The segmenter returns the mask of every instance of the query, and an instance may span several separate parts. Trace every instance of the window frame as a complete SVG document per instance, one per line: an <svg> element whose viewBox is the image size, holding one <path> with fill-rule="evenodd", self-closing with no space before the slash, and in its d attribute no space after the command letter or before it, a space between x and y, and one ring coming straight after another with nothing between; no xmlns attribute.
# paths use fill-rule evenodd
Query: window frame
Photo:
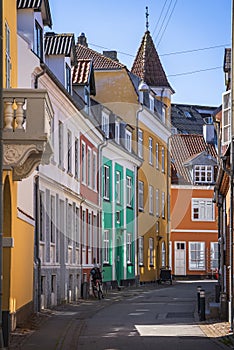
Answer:
<svg viewBox="0 0 234 350"><path fill-rule="evenodd" d="M143 238L142 236L138 238L138 262L139 266L143 266L144 264L144 236Z"/></svg>
<svg viewBox="0 0 234 350"><path fill-rule="evenodd" d="M149 244L148 242L149 246L149 266L152 267L154 266L154 241L153 237L149 237Z"/></svg>
<svg viewBox="0 0 234 350"><path fill-rule="evenodd" d="M7 22L5 22L5 80L6 78L5 83L6 88L10 88L11 86L11 43L11 34L9 26Z"/></svg>
<svg viewBox="0 0 234 350"><path fill-rule="evenodd" d="M161 149L161 170L164 174L165 172L165 149L163 146Z"/></svg>
<svg viewBox="0 0 234 350"><path fill-rule="evenodd" d="M110 243L109 238L110 240L110 234L109 230L104 230L103 245L103 263L108 264L109 264L109 257Z"/></svg>
<svg viewBox="0 0 234 350"><path fill-rule="evenodd" d="M35 36L34 49L34 53L41 59L43 59L43 29L37 20L35 20Z"/></svg>
<svg viewBox="0 0 234 350"><path fill-rule="evenodd" d="M87 178L86 161L86 144L82 139L81 146L81 168L82 166L81 175L81 180L83 184L86 184Z"/></svg>
<svg viewBox="0 0 234 350"><path fill-rule="evenodd" d="M126 242L126 258L127 264L131 264L132 262L132 235L131 233L127 233Z"/></svg>
<svg viewBox="0 0 234 350"><path fill-rule="evenodd" d="M153 141L152 137L149 137L149 164L152 165L153 165Z"/></svg>
<svg viewBox="0 0 234 350"><path fill-rule="evenodd" d="M116 198L116 203L119 204L121 203L121 175L120 171L116 170L115 179L116 180L115 183L115 190L116 196L115 200Z"/></svg>
<svg viewBox="0 0 234 350"><path fill-rule="evenodd" d="M140 211L144 211L144 182L139 180L138 183L138 210Z"/></svg>
<svg viewBox="0 0 234 350"><path fill-rule="evenodd" d="M125 130L125 148L130 152L132 152L132 132L128 130Z"/></svg>
<svg viewBox="0 0 234 350"><path fill-rule="evenodd" d="M103 197L104 199L109 201L110 199L110 166L109 166L105 164L104 163L103 172L104 170L103 177Z"/></svg>
<svg viewBox="0 0 234 350"><path fill-rule="evenodd" d="M198 242L190 241L189 244L189 270L192 271L204 271L206 270L205 251L205 242ZM192 253L196 254L194 258L192 258ZM195 249L193 248L192 250L191 246L194 245L195 245ZM200 247L200 249L197 249L198 244Z"/></svg>
<svg viewBox="0 0 234 350"><path fill-rule="evenodd" d="M154 197L153 195L154 189L152 185L149 185L149 214L152 214L153 215L154 208L153 203L153 197Z"/></svg>
<svg viewBox="0 0 234 350"><path fill-rule="evenodd" d="M128 207L132 207L132 184L133 180L132 182L132 177L128 175L126 177L126 204Z"/></svg>
<svg viewBox="0 0 234 350"><path fill-rule="evenodd" d="M138 130L138 156L141 158L143 158L143 130L139 129Z"/></svg>
<svg viewBox="0 0 234 350"><path fill-rule="evenodd" d="M193 169L194 181L194 183L202 183L200 184L213 183L214 181L214 167L210 165L195 165ZM208 178L210 175L210 180L208 180ZM204 181L203 179L204 176ZM198 176L198 180L197 178ZM209 168L211 169L208 169Z"/></svg>
<svg viewBox="0 0 234 350"><path fill-rule="evenodd" d="M210 198L192 198L191 201L191 220L194 221L198 221L211 222L215 221L215 210L213 200ZM211 216L208 210L211 208ZM204 209L202 207L203 204Z"/></svg>

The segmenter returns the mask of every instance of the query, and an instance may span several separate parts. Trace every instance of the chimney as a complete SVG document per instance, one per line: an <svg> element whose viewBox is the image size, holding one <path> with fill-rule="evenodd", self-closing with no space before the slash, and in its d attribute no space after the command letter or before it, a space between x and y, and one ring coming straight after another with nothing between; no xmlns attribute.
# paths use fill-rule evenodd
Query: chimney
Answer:
<svg viewBox="0 0 234 350"><path fill-rule="evenodd" d="M79 44L83 46L88 47L86 35L85 37L85 33L82 32L78 37L77 44Z"/></svg>
<svg viewBox="0 0 234 350"><path fill-rule="evenodd" d="M119 62L118 58L117 57L117 51L112 50L110 51L103 51L103 55L115 61Z"/></svg>

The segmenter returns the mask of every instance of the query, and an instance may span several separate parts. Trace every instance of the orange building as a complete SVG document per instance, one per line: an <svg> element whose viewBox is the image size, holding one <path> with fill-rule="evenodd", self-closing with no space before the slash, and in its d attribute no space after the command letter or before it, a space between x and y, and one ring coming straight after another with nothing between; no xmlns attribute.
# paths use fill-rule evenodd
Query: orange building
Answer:
<svg viewBox="0 0 234 350"><path fill-rule="evenodd" d="M206 144L202 135L184 135L174 135L171 139L172 177L171 194L171 260L172 272L174 276L184 276L203 277L212 276L216 277L218 266L218 240L217 217L217 211L213 202L214 186L217 169L217 165L216 154L214 146L210 144Z"/></svg>

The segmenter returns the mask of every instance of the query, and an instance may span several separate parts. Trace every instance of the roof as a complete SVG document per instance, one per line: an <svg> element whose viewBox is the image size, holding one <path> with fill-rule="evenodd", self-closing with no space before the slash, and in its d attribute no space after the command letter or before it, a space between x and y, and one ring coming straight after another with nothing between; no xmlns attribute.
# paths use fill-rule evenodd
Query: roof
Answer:
<svg viewBox="0 0 234 350"><path fill-rule="evenodd" d="M17 9L30 9L37 10L41 11L43 20L43 24L49 26L51 29L52 25L52 20L49 3L49 0L17 0Z"/></svg>
<svg viewBox="0 0 234 350"><path fill-rule="evenodd" d="M217 107L201 106L195 105L175 104L171 104L171 123L173 127L177 129L177 133L184 134L198 134L203 135L203 126L205 123L207 118L212 118L213 114Z"/></svg>
<svg viewBox="0 0 234 350"><path fill-rule="evenodd" d="M77 43L76 48L76 53L77 59L90 59L94 62L93 63L94 70L120 70L126 67L122 64L97 52L87 47Z"/></svg>
<svg viewBox="0 0 234 350"><path fill-rule="evenodd" d="M45 33L45 55L59 55L70 56L75 59L75 43L74 34L70 33L57 34L53 32L49 32Z"/></svg>
<svg viewBox="0 0 234 350"><path fill-rule="evenodd" d="M216 158L217 155L215 149L214 145L206 144L202 135L186 135L178 134L172 136L170 140L170 147L172 167L172 183L187 184L192 184L192 181L189 170L185 165L195 159L199 159L200 156L204 157L204 153L209 160L211 157Z"/></svg>
<svg viewBox="0 0 234 350"><path fill-rule="evenodd" d="M76 85L90 85L90 88L91 94L95 95L95 82L94 77L92 60L88 59L81 59L77 60L77 65L72 67L72 83Z"/></svg>
<svg viewBox="0 0 234 350"><path fill-rule="evenodd" d="M147 85L154 87L163 87L170 88L174 92L170 85L168 81L157 52L153 41L149 31L147 30L144 35L133 64L131 71L133 73L142 79Z"/></svg>

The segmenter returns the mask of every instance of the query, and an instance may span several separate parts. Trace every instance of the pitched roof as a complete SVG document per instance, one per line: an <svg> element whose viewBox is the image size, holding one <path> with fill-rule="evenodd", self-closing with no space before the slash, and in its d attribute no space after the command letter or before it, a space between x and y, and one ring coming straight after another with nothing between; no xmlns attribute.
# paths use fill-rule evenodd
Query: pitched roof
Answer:
<svg viewBox="0 0 234 350"><path fill-rule="evenodd" d="M193 105L177 104L171 104L171 123L173 127L177 129L177 133L192 134L198 134L203 135L203 126L205 123L205 118L211 118L213 114L217 107L213 107Z"/></svg>
<svg viewBox="0 0 234 350"><path fill-rule="evenodd" d="M95 82L94 77L92 60L88 59L81 59L77 60L77 65L72 67L72 83L76 85L90 85L90 91L92 95L95 95L96 91L95 86Z"/></svg>
<svg viewBox="0 0 234 350"><path fill-rule="evenodd" d="M85 46L78 44L76 46L76 53L77 59L90 59L94 62L93 63L94 70L104 70L102 69L109 70L119 70L124 68L126 67L122 64L99 53Z"/></svg>
<svg viewBox="0 0 234 350"><path fill-rule="evenodd" d="M170 85L168 81L157 52L153 41L149 31L147 30L144 35L136 56L132 67L131 72L138 76L146 83L150 86L155 87L165 87L169 88L174 92Z"/></svg>
<svg viewBox="0 0 234 350"><path fill-rule="evenodd" d="M38 10L42 12L43 24L49 26L51 29L52 25L52 20L49 3L49 0L17 0L17 9L29 9Z"/></svg>
<svg viewBox="0 0 234 350"><path fill-rule="evenodd" d="M206 144L202 135L185 135L179 134L177 135L173 135L170 140L170 144L171 160L173 165L172 168L172 183L187 184L191 184L192 181L189 170L184 164L195 158L198 158L198 156L205 151L206 155L210 155L212 157L216 158L216 153L214 145Z"/></svg>
<svg viewBox="0 0 234 350"><path fill-rule="evenodd" d="M45 54L48 55L60 55L69 56L74 55L75 51L75 43L74 34L70 33L62 34L57 34L53 32L47 32L49 33L45 33Z"/></svg>

